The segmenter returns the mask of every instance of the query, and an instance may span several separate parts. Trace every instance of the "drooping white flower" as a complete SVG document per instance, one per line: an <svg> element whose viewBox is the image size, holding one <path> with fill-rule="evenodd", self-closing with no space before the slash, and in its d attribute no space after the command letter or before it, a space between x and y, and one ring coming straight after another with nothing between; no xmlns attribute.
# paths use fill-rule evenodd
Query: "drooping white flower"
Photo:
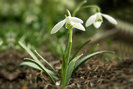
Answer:
<svg viewBox="0 0 133 89"><path fill-rule="evenodd" d="M85 26L86 24L86 28L87 27L93 24L95 28L99 28L101 25L103 21L103 18L101 17L103 17L113 24L117 24L117 21L112 17L106 14L104 14L99 12L97 13L96 13L88 18L88 21L87 19Z"/></svg>
<svg viewBox="0 0 133 89"><path fill-rule="evenodd" d="M73 27L83 31L85 31L85 29L83 25L82 26L83 21L79 18L75 17L71 17L71 15L69 11L68 12L69 16L67 17L63 20L59 22L52 28L51 33L52 34L56 33L58 31L62 28L64 24L71 24Z"/></svg>

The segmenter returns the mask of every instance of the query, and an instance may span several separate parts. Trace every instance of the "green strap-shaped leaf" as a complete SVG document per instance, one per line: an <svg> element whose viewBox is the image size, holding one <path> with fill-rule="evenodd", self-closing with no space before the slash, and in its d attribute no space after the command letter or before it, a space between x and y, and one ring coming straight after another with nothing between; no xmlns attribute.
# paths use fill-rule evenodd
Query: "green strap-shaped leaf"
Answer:
<svg viewBox="0 0 133 89"><path fill-rule="evenodd" d="M114 53L111 51L99 51L94 53L93 53L86 56L79 61L75 66L74 71L79 68L79 66L91 58L97 55L104 53Z"/></svg>
<svg viewBox="0 0 133 89"><path fill-rule="evenodd" d="M24 62L19 65L22 66L27 66L35 69L40 70L42 71L43 70L34 63L27 61L28 62Z"/></svg>
<svg viewBox="0 0 133 89"><path fill-rule="evenodd" d="M39 61L34 60L29 58L24 58L24 60L28 62L28 61L31 62L35 63L37 66L37 64L41 66L43 68L47 70L48 70L49 73L54 74L55 74L55 73L48 69Z"/></svg>
<svg viewBox="0 0 133 89"><path fill-rule="evenodd" d="M81 45L73 55L71 59L72 60L73 60L82 48L92 40L89 40L87 41Z"/></svg>
<svg viewBox="0 0 133 89"><path fill-rule="evenodd" d="M68 66L66 77L66 80L65 85L67 85L70 79L73 72L76 61L84 54L82 54L76 57L72 60L70 62Z"/></svg>
<svg viewBox="0 0 133 89"><path fill-rule="evenodd" d="M39 60L36 56L29 48L24 45L24 42L23 44L20 40L19 43L30 55L33 59L25 58L25 61L31 62L32 64L32 65L30 64L29 66L33 68L33 65L34 64L39 67L35 67L37 70L39 68L40 69L48 75L51 79L54 84L55 84L55 81L57 78L55 73L45 67ZM28 63L27 62L27 64L28 64Z"/></svg>
<svg viewBox="0 0 133 89"><path fill-rule="evenodd" d="M32 51L27 47L25 45L23 42L19 41L19 44L29 53L27 54L31 54L30 55L34 60L38 60L39 61L38 59Z"/></svg>
<svg viewBox="0 0 133 89"><path fill-rule="evenodd" d="M19 40L19 44L30 54L30 56L40 64L41 63L32 51L28 48L20 41ZM35 52L44 62L50 66L50 68L54 70L54 72L56 72L54 68L53 69L52 65L47 62L36 50Z"/></svg>
<svg viewBox="0 0 133 89"><path fill-rule="evenodd" d="M56 71L50 63L47 63L49 62L45 59L35 50L35 53L47 64L53 71L57 73Z"/></svg>
<svg viewBox="0 0 133 89"><path fill-rule="evenodd" d="M55 84L55 80L57 79L56 74L54 73L50 70L45 67L41 64L34 60L26 58L25 60L26 62L30 62L36 65L37 66L39 66L34 68L37 69L38 67L40 71L41 70L47 74L51 79L54 84ZM29 66L33 68L35 67L33 67L31 66L33 65L27 65ZM22 64L21 63L21 65L22 65Z"/></svg>
<svg viewBox="0 0 133 89"><path fill-rule="evenodd" d="M93 45L89 51L89 54L93 53L95 50L99 45L100 44L95 44L97 45Z"/></svg>

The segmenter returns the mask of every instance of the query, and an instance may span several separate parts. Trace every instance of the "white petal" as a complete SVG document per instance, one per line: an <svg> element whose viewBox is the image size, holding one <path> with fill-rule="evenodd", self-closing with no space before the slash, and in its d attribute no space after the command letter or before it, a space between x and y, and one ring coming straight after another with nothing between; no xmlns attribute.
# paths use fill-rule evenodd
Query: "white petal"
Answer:
<svg viewBox="0 0 133 89"><path fill-rule="evenodd" d="M64 23L65 25L66 20L63 20L59 22L55 25L51 31L51 34L53 34L57 32L62 26L63 28Z"/></svg>
<svg viewBox="0 0 133 89"><path fill-rule="evenodd" d="M85 26L87 27L94 23L96 19L97 14L93 14L95 15L90 16L86 22Z"/></svg>
<svg viewBox="0 0 133 89"><path fill-rule="evenodd" d="M85 31L85 30L84 26L80 23L74 23L74 28L76 28L80 30Z"/></svg>
<svg viewBox="0 0 133 89"><path fill-rule="evenodd" d="M100 21L96 22L93 24L95 28L99 28L101 26L102 22L103 21Z"/></svg>
<svg viewBox="0 0 133 89"><path fill-rule="evenodd" d="M83 22L80 18L74 17L70 17L71 21L78 23L83 23Z"/></svg>
<svg viewBox="0 0 133 89"><path fill-rule="evenodd" d="M112 17L108 15L104 14L101 15L107 19L107 20L113 24L117 24L117 21Z"/></svg>

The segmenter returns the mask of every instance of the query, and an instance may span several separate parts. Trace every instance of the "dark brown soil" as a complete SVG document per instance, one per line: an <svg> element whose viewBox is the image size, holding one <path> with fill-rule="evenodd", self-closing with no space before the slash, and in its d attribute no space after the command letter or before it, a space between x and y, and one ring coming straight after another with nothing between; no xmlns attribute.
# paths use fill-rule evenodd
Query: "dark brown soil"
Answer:
<svg viewBox="0 0 133 89"><path fill-rule="evenodd" d="M69 83L69 85L64 89L133 89L133 60L131 59L125 59L120 61L116 61L115 59L107 61L104 60L105 55L100 55L96 57L95 57L88 61L79 68L73 75ZM28 57L29 56L25 53L20 52L15 50L8 50L0 53L0 62L4 65L6 65L4 67L0 67L0 89L61 89L61 87L59 86L52 85L50 79L43 73L37 70L31 68L25 67L20 67L19 65L23 60L24 57ZM50 60L52 64L53 64L58 71L60 70L60 61L56 60L55 59L54 56L49 58L52 59ZM47 58L49 57L48 55L52 55L51 53L47 53L47 55L43 55ZM116 47L115 45L114 49ZM53 60L55 61L51 61L51 60Z"/></svg>

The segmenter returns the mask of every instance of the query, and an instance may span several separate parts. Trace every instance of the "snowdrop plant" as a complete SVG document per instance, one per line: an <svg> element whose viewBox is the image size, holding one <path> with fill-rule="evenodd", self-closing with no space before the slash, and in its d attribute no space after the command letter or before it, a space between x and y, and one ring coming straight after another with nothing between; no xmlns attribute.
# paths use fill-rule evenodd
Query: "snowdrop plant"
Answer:
<svg viewBox="0 0 133 89"><path fill-rule="evenodd" d="M62 79L62 87L65 87L67 85L70 78L71 77L67 77L71 75L72 70L69 69L70 66L72 66L68 64L70 63L71 65L70 61L70 57L72 45L72 38L73 28L76 28L80 30L85 31L85 29L82 24L84 22L82 20L76 17L71 17L71 12L70 14L69 10L67 10L69 16L66 16L66 18L55 25L51 31L51 34L56 33L66 22L66 29L68 29L69 33L68 46L67 44L68 47L66 49L66 54L65 52L63 56L62 69L62 75L61 73L62 77L61 75ZM79 58L81 55L78 57ZM68 74L69 73L71 74Z"/></svg>
<svg viewBox="0 0 133 89"><path fill-rule="evenodd" d="M32 52L30 48L30 46L26 46L23 41L19 41L19 44L29 53L32 58L33 59L27 58L25 58L25 62L24 62L20 65L23 65L31 67L42 71L46 73L51 79L54 84L56 84L56 80L60 79L61 80L61 84L62 88L63 88L69 84L69 81L73 73L84 63L91 58L97 55L104 53L110 53L110 51L100 51L94 52L96 46L92 46L94 47L90 48L90 51L88 55L84 55L83 57L83 54L78 55L80 51L84 46L90 42L90 40L87 41L80 46L74 54L71 53L72 49L72 42L73 28L80 29L78 30L85 31L85 29L83 25L82 26L83 22L80 18L74 17L75 13L76 14L78 10L77 8L76 11L73 12L73 16L72 17L71 14L69 10L67 10L67 14L69 15L65 15L65 19L59 22L52 28L51 33L51 34L55 34L57 32L65 25L66 31L68 31L68 41L64 51L63 50L61 69L61 74L58 74L58 73L54 67L45 59L36 51ZM92 20L87 22L87 26L93 24L98 21L102 21L101 13L97 15L97 14L96 13L95 18L92 19L92 16L91 18ZM49 67L50 68L46 68L40 61L36 55L37 54L42 60L42 61L46 63ZM103 16L107 17L106 15ZM94 20L93 22L90 21Z"/></svg>
<svg viewBox="0 0 133 89"><path fill-rule="evenodd" d="M90 42L90 40L86 42L80 47L79 48L74 54L75 55L71 56L72 42L73 27L74 28L76 28L80 30L85 31L85 29L82 24L83 22L82 20L76 17L71 17L71 14L69 10L67 10L68 16L65 16L67 17L63 20L59 22L55 25L51 31L51 34L55 33L65 24L66 24L65 26L67 30L68 31L69 31L68 45L66 46L66 50L64 52L62 63L61 75L62 81L62 86L63 88L68 84L72 74L79 66L87 60L96 55L99 54L106 52L109 52L107 51L101 51L90 54L86 56L79 61L76 61L82 56L84 55L82 54L81 54L77 56L78 53L82 48L83 47L88 43Z"/></svg>

